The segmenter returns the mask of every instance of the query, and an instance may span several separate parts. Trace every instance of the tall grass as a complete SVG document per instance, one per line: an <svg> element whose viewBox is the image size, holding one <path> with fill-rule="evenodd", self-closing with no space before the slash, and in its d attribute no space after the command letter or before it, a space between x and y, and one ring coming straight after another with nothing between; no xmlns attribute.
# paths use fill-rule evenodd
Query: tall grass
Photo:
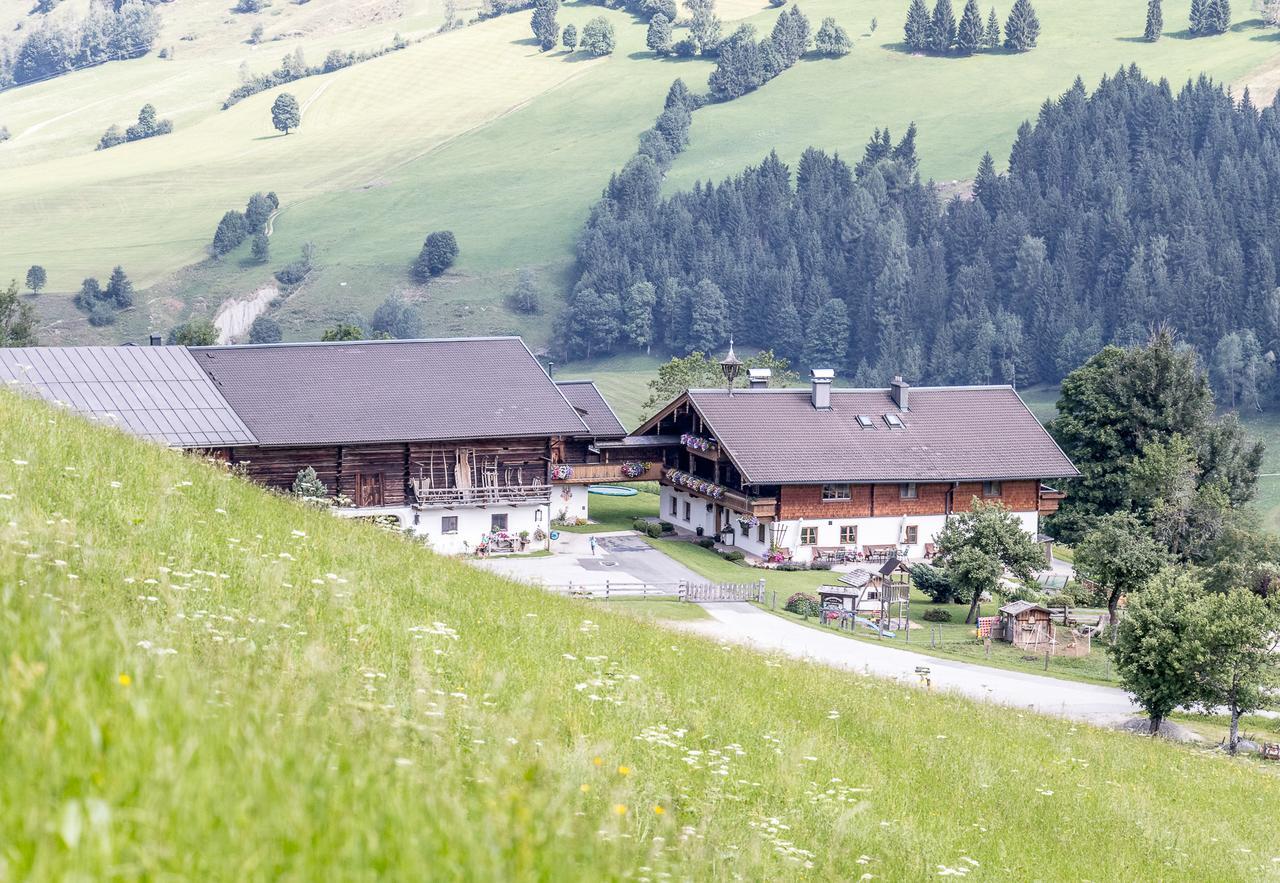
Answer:
<svg viewBox="0 0 1280 883"><path fill-rule="evenodd" d="M581 602L553 597L437 557L399 537L273 497L233 475L34 403L0 395L0 879L179 877L193 879L666 879L920 879L948 871L1012 879L1254 879L1276 872L1280 849L1265 818L1280 801L1280 780L1262 767L720 646Z"/></svg>

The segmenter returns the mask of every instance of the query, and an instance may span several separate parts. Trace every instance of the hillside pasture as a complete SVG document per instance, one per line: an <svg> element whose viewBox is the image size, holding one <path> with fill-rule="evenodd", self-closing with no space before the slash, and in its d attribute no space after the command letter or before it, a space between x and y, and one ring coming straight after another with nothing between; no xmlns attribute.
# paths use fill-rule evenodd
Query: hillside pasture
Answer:
<svg viewBox="0 0 1280 883"><path fill-rule="evenodd" d="M657 114L670 81L680 75L694 90L704 89L710 61L654 59L644 46L645 26L635 17L582 2L562 4L558 21L579 26L603 13L618 29L618 49L607 59L536 50L528 30L528 13L515 13L436 37L390 56L284 87L308 105L301 130L285 138L271 130L267 110L279 89L260 94L223 113L217 110L244 59L254 71L268 70L298 44L316 64L328 48L388 44L395 33L418 37L435 27L430 13L412 4L405 18L380 20L344 32L321 29L254 48L244 43L254 17L275 28L276 16L317 15L322 2L274 7L259 16L230 16L224 3L202 2L203 27L191 44L172 38L184 28L178 4L167 5L164 44L176 43L177 57L115 63L0 95L0 119L18 135L0 149L0 274L20 277L31 262L47 266L50 292L70 292L83 277L122 262L141 286L163 281L149 297L164 298L163 323L253 290L308 240L318 245L321 266L280 316L290 338L312 337L336 316L369 312L390 291L401 290L422 301L437 333L479 333L520 328L537 344L550 338L558 296L572 279L572 245L590 206ZM695 113L690 148L671 169L667 190L734 173L775 149L790 163L810 144L856 156L876 126L888 125L899 135L913 119L920 126L921 173L944 181L970 177L984 149L1002 161L1018 124L1081 75L1087 84L1129 62L1179 83L1200 71L1233 82L1269 62L1275 34L1249 19L1221 37L1185 40L1183 11L1167 9L1168 34L1155 45L1138 41L1144 12L1141 2L1041 0L1041 47L1024 55L998 53L966 59L915 57L899 50L905 2L871 0L851 9L832 0L799 4L814 26L827 14L837 18L856 40L852 54L839 60L809 58L753 94ZM260 189L276 189L284 205L275 223L270 266L246 265L241 255L178 273L200 259L220 215ZM423 292L411 285L405 270L429 229L455 230L462 254L450 276ZM94 154L92 146L109 124L127 122L148 99L177 125L175 134ZM503 299L521 267L537 268L548 292L546 314L530 323L509 311ZM721 14L747 14L763 36L778 11L744 0ZM50 115L48 108L74 107L76 112Z"/></svg>
<svg viewBox="0 0 1280 883"><path fill-rule="evenodd" d="M5 872L16 879L129 876L208 879L388 877L526 880L676 879L913 879L967 873L1007 879L1250 880L1273 875L1280 851L1262 818L1280 799L1280 779L1267 767L715 644L608 610L609 605L559 598L440 557L399 536L266 493L229 472L0 391L0 644L6 648L0 694L0 832Z"/></svg>

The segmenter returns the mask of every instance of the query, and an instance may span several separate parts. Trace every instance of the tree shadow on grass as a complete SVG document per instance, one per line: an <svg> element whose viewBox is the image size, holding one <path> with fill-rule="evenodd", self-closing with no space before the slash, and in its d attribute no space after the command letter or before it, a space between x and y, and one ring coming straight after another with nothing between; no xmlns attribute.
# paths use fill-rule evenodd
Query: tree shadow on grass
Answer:
<svg viewBox="0 0 1280 883"><path fill-rule="evenodd" d="M1135 43L1145 43L1150 42L1143 36L1126 36L1122 37L1113 38L1118 42Z"/></svg>
<svg viewBox="0 0 1280 883"><path fill-rule="evenodd" d="M258 136L252 139L253 141L274 140L280 138L287 137L288 133L277 133L273 135L268 135Z"/></svg>
<svg viewBox="0 0 1280 883"><path fill-rule="evenodd" d="M680 64L702 60L709 61L707 57L693 56L659 55L647 50L638 50L627 55L628 59L639 60L647 60L665 63L675 63Z"/></svg>
<svg viewBox="0 0 1280 883"><path fill-rule="evenodd" d="M511 45L526 46L539 46L540 44L538 38L530 36L525 38L517 39L511 41Z"/></svg>

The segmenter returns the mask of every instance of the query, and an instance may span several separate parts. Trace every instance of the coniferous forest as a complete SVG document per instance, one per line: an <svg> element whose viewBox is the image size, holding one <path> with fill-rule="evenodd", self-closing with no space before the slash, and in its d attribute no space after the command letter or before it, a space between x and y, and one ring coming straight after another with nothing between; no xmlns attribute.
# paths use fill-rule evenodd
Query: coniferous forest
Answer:
<svg viewBox="0 0 1280 883"><path fill-rule="evenodd" d="M578 244L579 271L562 346L576 356L650 345L677 352L721 347L731 333L738 343L766 347L809 368L819 359L860 384L882 385L892 373L931 383L1049 382L1058 380L1106 344L1143 341L1155 325L1169 323L1241 402L1261 406L1268 396L1280 330L1276 264L1280 254L1280 100L1262 110L1204 78L1176 90L1129 67L1104 80L1091 95L1081 81L1020 128L1004 174L987 154L977 168L972 192L946 201L916 173L915 128L897 142L878 131L856 166L811 147L792 171L773 154L735 177L660 198L660 172L648 157L638 156L613 178L591 214Z"/></svg>

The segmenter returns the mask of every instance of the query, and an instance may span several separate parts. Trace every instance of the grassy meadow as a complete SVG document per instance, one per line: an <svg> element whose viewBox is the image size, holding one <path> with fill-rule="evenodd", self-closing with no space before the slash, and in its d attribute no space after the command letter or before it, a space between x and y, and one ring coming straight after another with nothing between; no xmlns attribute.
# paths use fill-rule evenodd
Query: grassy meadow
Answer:
<svg viewBox="0 0 1280 883"><path fill-rule="evenodd" d="M554 597L436 556L401 537L266 493L228 471L0 393L0 700L0 875L7 879L141 877L251 880L272 878L589 879L921 879L947 873L1008 879L1251 880L1276 874L1280 851L1261 817L1280 800L1280 777L1256 765L716 645L595 604Z"/></svg>
<svg viewBox="0 0 1280 883"><path fill-rule="evenodd" d="M609 175L630 156L675 76L701 90L712 65L706 60L658 60L644 48L645 24L628 15L579 1L561 5L561 25L605 14L618 30L618 49L607 59L536 50L523 12L436 36L440 7L419 2L277 4L258 16L229 15L226 0L163 5L166 26L158 45L175 47L172 61L150 55L0 94L0 119L15 135L0 147L0 277L21 276L32 262L48 268L50 293L39 299L49 334L70 341L132 338L260 287L309 240L318 244L320 270L277 311L288 337L305 338L353 310L366 313L392 290L424 302L434 334L520 331L536 343L549 339L559 297L569 281L575 235ZM852 54L839 60L807 60L752 95L695 113L691 145L669 174L668 189L734 173L774 148L791 163L810 144L856 157L875 126L919 123L923 174L945 180L967 178L985 149L1003 160L1018 124L1081 75L1087 83L1131 61L1178 82L1201 71L1232 82L1269 66L1275 36L1239 9L1240 24L1223 37L1186 40L1184 10L1167 9L1167 37L1155 45L1138 41L1146 5L1137 0L1041 0L1043 37L1034 53L954 59L915 58L899 50L906 2L814 0L800 4L813 23L833 14L856 40ZM244 61L253 72L269 70L298 45L317 63L328 49L385 46L397 33L424 41L392 55L256 95L225 112L217 109ZM263 267L236 253L217 263L199 263L220 214L266 188L279 192L283 208L272 229L272 259ZM106 275L119 262L147 292L115 328L94 332L65 302L86 275ZM456 269L426 288L410 285L405 269L429 230L455 230L462 252ZM175 134L96 153L93 145L108 125L130 121L146 100L175 122ZM511 314L504 299L522 266L536 269L548 303L543 315L530 320ZM268 108L279 91L294 92L305 107L302 130L283 137L270 128ZM761 0L735 0L719 10L726 21L746 17L766 33L778 13ZM250 47L246 36L256 21L264 22L268 43Z"/></svg>

